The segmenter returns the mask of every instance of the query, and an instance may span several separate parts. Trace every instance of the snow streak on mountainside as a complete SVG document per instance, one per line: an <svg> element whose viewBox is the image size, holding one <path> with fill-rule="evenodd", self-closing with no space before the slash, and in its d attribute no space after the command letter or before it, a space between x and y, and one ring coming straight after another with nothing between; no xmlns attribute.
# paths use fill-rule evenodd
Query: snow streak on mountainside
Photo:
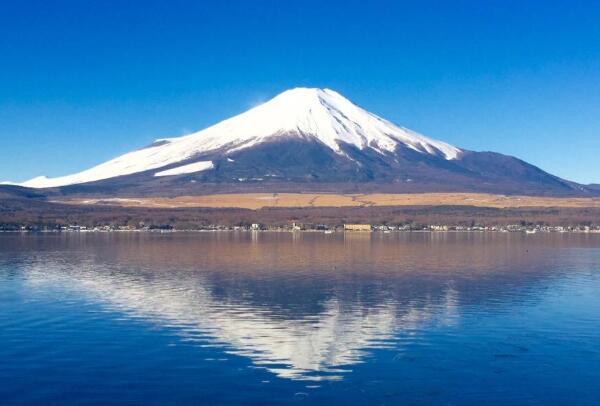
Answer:
<svg viewBox="0 0 600 406"><path fill-rule="evenodd" d="M284 92L267 102L246 112L221 122L204 130L183 137L162 139L145 148L128 153L77 174L57 178L37 177L21 185L36 188L53 187L90 182L148 171L190 160L197 156L209 153L218 153L223 156L267 142L290 136L302 139L317 141L341 156L345 156L344 146L353 146L361 150L370 149L381 155L392 154L401 146L416 152L455 161L463 151L441 141L433 140L407 129L395 125L357 106L336 92L328 89L297 88ZM154 175L167 176L190 172L159 171ZM203 166L198 170L209 170L210 166Z"/></svg>
<svg viewBox="0 0 600 406"><path fill-rule="evenodd" d="M170 169L163 171L157 172L153 175L159 177L162 176L169 176L183 174L195 173L203 171L214 168L214 164L210 161L202 161L196 162L191 164L180 166Z"/></svg>

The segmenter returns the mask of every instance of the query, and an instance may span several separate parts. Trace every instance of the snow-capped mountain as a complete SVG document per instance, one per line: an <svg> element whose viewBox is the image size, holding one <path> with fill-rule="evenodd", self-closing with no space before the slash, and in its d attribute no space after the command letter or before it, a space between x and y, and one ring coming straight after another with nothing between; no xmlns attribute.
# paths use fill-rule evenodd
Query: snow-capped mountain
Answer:
<svg viewBox="0 0 600 406"><path fill-rule="evenodd" d="M439 141L430 139L407 129L401 128L355 105L335 91L324 89L297 88L284 92L267 102L246 112L198 132L178 138L159 139L146 148L129 153L77 174L56 178L39 177L23 183L23 186L39 188L61 186L89 182L146 171L185 161L197 155L218 151L229 154L294 133L298 137L319 141L337 154L344 155L341 144L352 145L360 149L369 148L382 153L391 153L401 144L421 153L440 155L448 159L454 159L460 154L460 149ZM193 173L212 168L210 164L199 165L181 167L181 171L172 168L167 174Z"/></svg>
<svg viewBox="0 0 600 406"><path fill-rule="evenodd" d="M147 147L128 153L77 174L54 178L38 177L21 184L33 188L45 188L81 185L85 188L138 188L175 187L181 191L216 186L249 189L272 189L343 184L347 187L363 187L393 191L480 190L510 192L535 192L570 193L578 190L578 185L557 178L514 158L492 153L477 153L464 150L396 125L367 111L330 89L296 88L281 93L266 103L198 132L176 138L159 139Z"/></svg>

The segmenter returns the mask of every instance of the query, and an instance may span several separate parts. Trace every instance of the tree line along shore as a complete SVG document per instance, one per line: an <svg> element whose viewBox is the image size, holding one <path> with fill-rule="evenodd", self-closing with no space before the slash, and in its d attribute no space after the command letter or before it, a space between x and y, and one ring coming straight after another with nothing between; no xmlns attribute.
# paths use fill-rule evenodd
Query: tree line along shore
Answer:
<svg viewBox="0 0 600 406"><path fill-rule="evenodd" d="M0 199L0 230L9 231L32 230L51 230L58 231L70 226L79 227L86 230L102 229L121 230L174 230L249 229L254 224L259 224L261 229L284 230L293 229L295 223L305 230L316 228L335 230L347 224L368 224L374 229L386 231L399 230L477 230L512 229L531 230L574 230L591 231L600 228L600 208L558 207L495 208L458 205L373 206L353 207L268 207L255 210L234 208L157 208L90 205L70 205L37 200Z"/></svg>

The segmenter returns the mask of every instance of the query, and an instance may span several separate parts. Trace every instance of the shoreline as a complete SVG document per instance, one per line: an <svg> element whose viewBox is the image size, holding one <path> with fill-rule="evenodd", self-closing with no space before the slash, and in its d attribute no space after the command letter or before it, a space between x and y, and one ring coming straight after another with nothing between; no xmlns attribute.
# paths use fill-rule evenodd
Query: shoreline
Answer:
<svg viewBox="0 0 600 406"><path fill-rule="evenodd" d="M120 233L144 233L159 234L182 233L292 233L305 233L338 234L360 235L379 234L423 233L489 233L512 234L524 234L528 235L537 234L600 234L600 229L584 230L579 229L563 230L534 230L536 231L524 230L488 229L466 230L430 230L426 229L418 230L385 230L359 231L337 230L300 230L278 229L252 230L216 229L182 230L145 230L141 229L129 230L123 230L115 229L113 230L0 230L0 233L11 234L97 234Z"/></svg>

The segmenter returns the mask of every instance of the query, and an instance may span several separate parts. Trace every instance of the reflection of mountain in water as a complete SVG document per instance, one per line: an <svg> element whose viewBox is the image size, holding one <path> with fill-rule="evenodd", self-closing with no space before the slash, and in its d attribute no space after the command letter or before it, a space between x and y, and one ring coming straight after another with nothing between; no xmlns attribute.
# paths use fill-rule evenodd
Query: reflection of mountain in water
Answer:
<svg viewBox="0 0 600 406"><path fill-rule="evenodd" d="M194 340L221 345L229 352L246 357L282 377L294 379L339 379L344 369L363 360L369 349L390 346L398 336L410 336L429 323L455 323L461 303L488 300L488 295L501 294L498 281L513 291L543 277L543 273L508 270L507 262L526 269L531 255L516 256L515 246L503 240L454 243L447 241L438 246L429 236L403 241L378 241L372 238L332 240L322 236L309 237L300 242L284 237L262 237L264 241L230 236L219 241L213 236L164 239L146 238L81 241L73 243L75 249L47 255L27 268L27 278L32 283L57 284L68 289L75 289L135 318L143 318L163 326L174 326L186 340ZM532 251L546 244L528 246ZM473 263L480 274L474 273Z"/></svg>
<svg viewBox="0 0 600 406"><path fill-rule="evenodd" d="M335 298L322 302L322 311L299 318L284 318L276 311L264 306L253 306L243 299L221 302L215 298L203 280L195 279L154 279L124 278L105 269L106 273L91 267L78 274L54 272L50 278L45 267L30 269L30 281L34 283L63 283L84 293L109 304L111 308L128 313L131 317L148 319L160 325L176 326L185 339L214 342L225 346L229 352L250 358L255 364L263 366L281 377L296 379L338 379L342 367L360 363L368 348L386 346L385 341L404 331L411 333L422 323L434 318L455 315L455 292L449 289L444 297L407 307L391 301L376 303L347 303Z"/></svg>

